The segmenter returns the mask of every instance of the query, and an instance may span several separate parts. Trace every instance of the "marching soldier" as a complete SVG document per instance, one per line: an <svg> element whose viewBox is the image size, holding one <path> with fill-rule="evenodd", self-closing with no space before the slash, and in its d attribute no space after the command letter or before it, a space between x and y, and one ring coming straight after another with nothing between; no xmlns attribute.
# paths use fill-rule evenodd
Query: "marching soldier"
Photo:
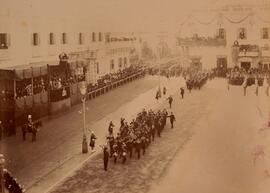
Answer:
<svg viewBox="0 0 270 193"><path fill-rule="evenodd" d="M167 116L170 118L171 128L174 128L174 123L176 120L174 115L172 111L171 114L172 115Z"/></svg>
<svg viewBox="0 0 270 193"><path fill-rule="evenodd" d="M28 126L28 129L31 131L32 135L32 142L35 142L36 140L37 129L34 124L32 120L32 115L29 114L28 117L28 124L27 122ZM25 139L25 134L27 133L23 133L24 137L24 141Z"/></svg>
<svg viewBox="0 0 270 193"><path fill-rule="evenodd" d="M141 151L141 139L138 137L136 141L136 149L137 155L137 159L140 159Z"/></svg>
<svg viewBox="0 0 270 193"><path fill-rule="evenodd" d="M180 89L181 98L183 99L184 97L184 88L182 86Z"/></svg>
<svg viewBox="0 0 270 193"><path fill-rule="evenodd" d="M258 78L255 78L255 88L256 86L255 90L256 88L255 92L256 96L258 96L259 88Z"/></svg>
<svg viewBox="0 0 270 193"><path fill-rule="evenodd" d="M109 155L108 148L105 146L103 146L103 158L104 166L104 170L107 171L108 163L109 159Z"/></svg>
<svg viewBox="0 0 270 193"><path fill-rule="evenodd" d="M167 90L165 86L163 88L163 95L166 95L166 92Z"/></svg>
<svg viewBox="0 0 270 193"><path fill-rule="evenodd" d="M113 132L114 125L112 121L111 120L108 128L109 135L110 134L114 133Z"/></svg>
<svg viewBox="0 0 270 193"><path fill-rule="evenodd" d="M0 140L2 140L4 131L4 127L2 123L2 121L0 121Z"/></svg>
<svg viewBox="0 0 270 193"><path fill-rule="evenodd" d="M169 102L170 109L172 106L173 99L172 96L169 96L167 99Z"/></svg>
<svg viewBox="0 0 270 193"><path fill-rule="evenodd" d="M93 134L93 130L91 133L89 146L90 146L93 153L95 145L95 140L97 139L94 133Z"/></svg>
<svg viewBox="0 0 270 193"><path fill-rule="evenodd" d="M32 142L35 142L36 140L37 129L33 124L32 133Z"/></svg>
<svg viewBox="0 0 270 193"><path fill-rule="evenodd" d="M122 163L124 164L126 161L127 151L127 147L125 143L123 143L122 146Z"/></svg>

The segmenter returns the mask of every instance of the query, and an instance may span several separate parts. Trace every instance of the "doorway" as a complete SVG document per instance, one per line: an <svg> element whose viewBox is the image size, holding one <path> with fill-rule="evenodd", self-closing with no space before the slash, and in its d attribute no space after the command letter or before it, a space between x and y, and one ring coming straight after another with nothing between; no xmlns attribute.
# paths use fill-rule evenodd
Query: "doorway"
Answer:
<svg viewBox="0 0 270 193"><path fill-rule="evenodd" d="M241 62L241 68L244 68L246 71L250 69L251 67L251 62Z"/></svg>

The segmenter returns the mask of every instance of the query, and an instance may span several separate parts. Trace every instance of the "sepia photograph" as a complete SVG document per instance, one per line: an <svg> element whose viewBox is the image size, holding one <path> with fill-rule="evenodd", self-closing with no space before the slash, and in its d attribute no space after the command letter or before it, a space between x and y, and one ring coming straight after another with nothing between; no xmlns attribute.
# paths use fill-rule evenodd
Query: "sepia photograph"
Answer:
<svg viewBox="0 0 270 193"><path fill-rule="evenodd" d="M0 0L0 193L270 193L270 12L270 0L8 0Z"/></svg>

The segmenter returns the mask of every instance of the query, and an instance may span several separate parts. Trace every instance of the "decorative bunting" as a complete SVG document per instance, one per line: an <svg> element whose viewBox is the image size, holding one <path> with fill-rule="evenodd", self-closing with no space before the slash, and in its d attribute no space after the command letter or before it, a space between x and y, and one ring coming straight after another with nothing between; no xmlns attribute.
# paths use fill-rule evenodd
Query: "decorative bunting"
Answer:
<svg viewBox="0 0 270 193"><path fill-rule="evenodd" d="M221 13L219 13L219 14L210 20L211 21L205 22L201 21L197 18L192 15L191 14L186 17L180 25L182 26L186 24L190 26L194 25L194 21L202 25L209 25L216 21L217 21L217 24L220 28L224 23L223 17L224 18L231 23L236 24L242 23L243 22L249 18L249 23L252 27L255 23L255 15L254 13L250 13L241 19L239 20L234 20L226 16ZM261 17L260 15L256 14L256 15L262 22L266 23L270 23L270 20L267 20Z"/></svg>

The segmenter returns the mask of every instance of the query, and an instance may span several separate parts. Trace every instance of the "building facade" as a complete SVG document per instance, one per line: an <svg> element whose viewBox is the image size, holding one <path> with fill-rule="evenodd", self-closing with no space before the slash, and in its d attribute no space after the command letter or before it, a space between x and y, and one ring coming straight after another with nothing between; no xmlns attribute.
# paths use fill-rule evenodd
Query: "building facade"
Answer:
<svg viewBox="0 0 270 193"><path fill-rule="evenodd" d="M189 15L181 22L177 38L178 52L182 59L181 63L184 66L195 65L200 65L204 68L208 69L215 68L224 68L237 66L242 67L247 69L252 68L259 68L270 69L270 51L269 47L270 43L270 3L266 1L258 1L253 3L249 3L246 1L218 1L206 10L197 10Z"/></svg>
<svg viewBox="0 0 270 193"><path fill-rule="evenodd" d="M18 12L15 7L5 7L0 8L0 69L13 69L35 67L50 64L58 64L59 60L59 54L64 53L68 53L71 63L78 63L88 67L88 75L91 74L90 82L95 82L98 77L111 72L116 72L130 66L130 62L139 44L134 34L130 32L124 33L109 32L110 30L103 27L99 27L91 25L91 21L78 18L52 17L47 16L40 17L38 15L25 14L30 7L22 7L23 12Z"/></svg>

